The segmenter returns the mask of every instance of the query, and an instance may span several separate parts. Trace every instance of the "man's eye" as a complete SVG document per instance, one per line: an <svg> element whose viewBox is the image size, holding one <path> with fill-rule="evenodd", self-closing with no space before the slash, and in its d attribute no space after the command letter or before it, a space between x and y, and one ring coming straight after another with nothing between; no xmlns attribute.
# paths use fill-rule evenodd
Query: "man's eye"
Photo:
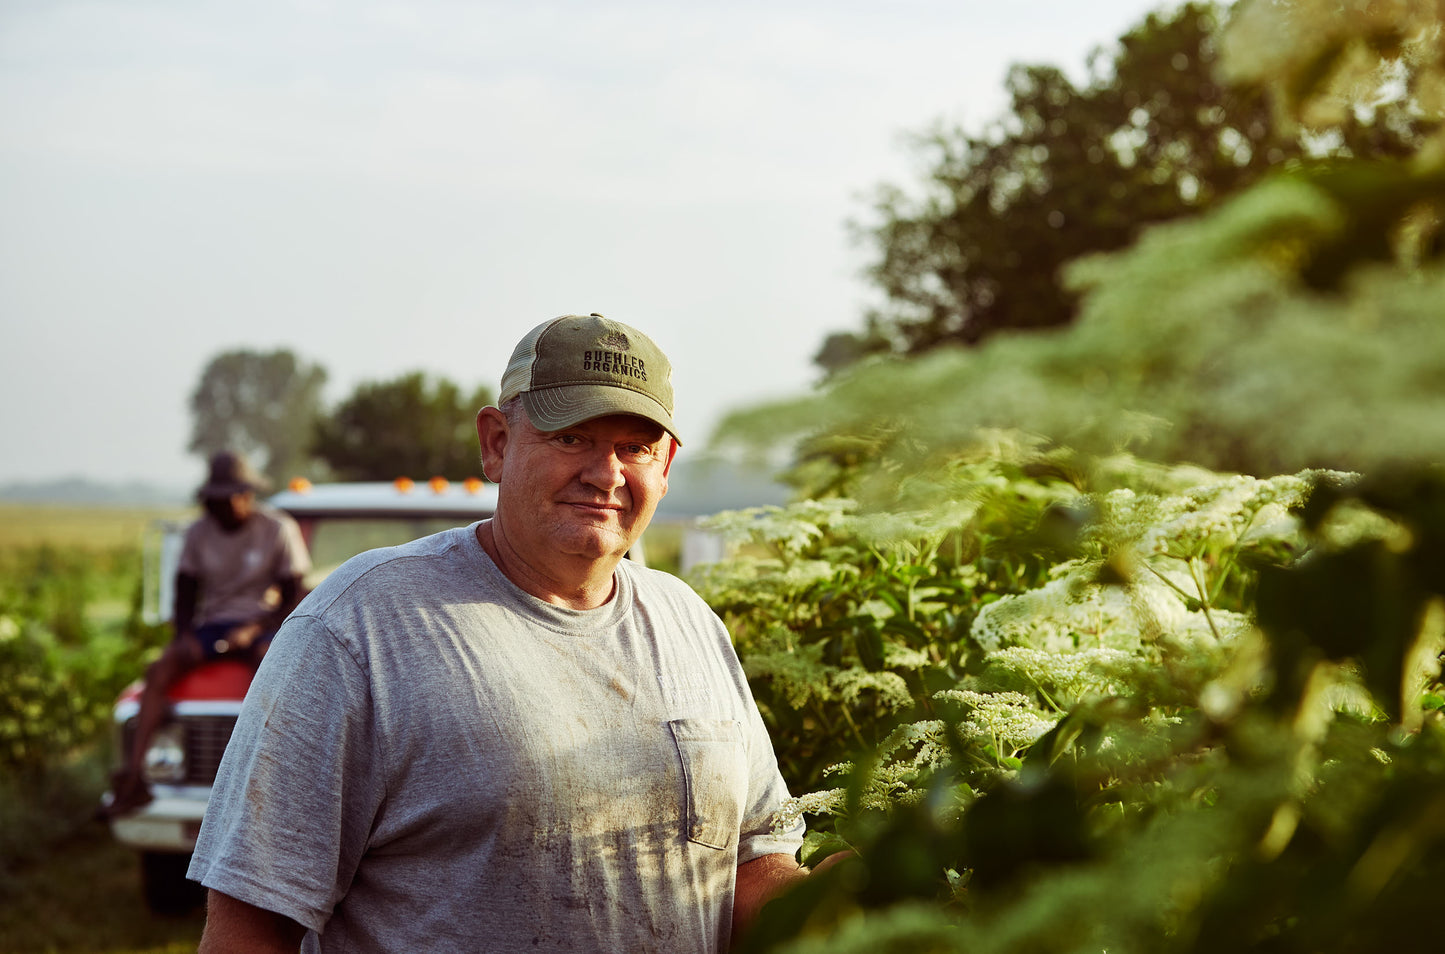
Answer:
<svg viewBox="0 0 1445 954"><path fill-rule="evenodd" d="M646 461L652 459L654 452L651 445L643 444L629 444L621 446L619 453L628 460L637 461Z"/></svg>

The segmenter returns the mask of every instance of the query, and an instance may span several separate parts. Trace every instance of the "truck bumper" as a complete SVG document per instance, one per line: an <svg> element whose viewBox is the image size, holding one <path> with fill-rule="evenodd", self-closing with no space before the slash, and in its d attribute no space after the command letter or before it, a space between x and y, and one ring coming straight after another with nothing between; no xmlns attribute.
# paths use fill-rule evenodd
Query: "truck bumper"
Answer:
<svg viewBox="0 0 1445 954"><path fill-rule="evenodd" d="M113 835L120 842L137 850L188 853L193 850L210 793L210 787L153 785L151 802L131 813L111 820L110 825Z"/></svg>

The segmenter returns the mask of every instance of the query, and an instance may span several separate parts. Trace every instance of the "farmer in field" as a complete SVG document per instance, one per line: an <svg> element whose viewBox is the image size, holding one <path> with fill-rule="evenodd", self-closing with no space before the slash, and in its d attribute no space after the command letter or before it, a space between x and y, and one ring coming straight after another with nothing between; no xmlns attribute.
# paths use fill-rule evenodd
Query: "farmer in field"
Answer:
<svg viewBox="0 0 1445 954"><path fill-rule="evenodd" d="M593 315L560 317L535 328L516 348L501 383L499 403L476 418L485 474L500 486L493 518L352 559L308 596L281 629L251 689L217 779L189 875L212 889L202 951L344 951L720 952L770 895L808 873L796 864L801 822L775 830L773 818L787 796L767 734L723 624L682 581L622 559L653 517L677 450L669 361L649 338L629 326Z"/></svg>
<svg viewBox="0 0 1445 954"><path fill-rule="evenodd" d="M142 772L142 759L150 740L165 714L167 690L181 677L204 662L225 656L258 665L278 627L300 598L302 577L310 568L309 555L295 520L256 501L256 493L265 483L239 454L219 452L209 460L208 478L197 494L205 513L187 529L176 575L173 620L174 638L157 661L148 668L133 740L126 764L113 780L113 798L106 810L110 815L124 814L147 803L151 797Z"/></svg>

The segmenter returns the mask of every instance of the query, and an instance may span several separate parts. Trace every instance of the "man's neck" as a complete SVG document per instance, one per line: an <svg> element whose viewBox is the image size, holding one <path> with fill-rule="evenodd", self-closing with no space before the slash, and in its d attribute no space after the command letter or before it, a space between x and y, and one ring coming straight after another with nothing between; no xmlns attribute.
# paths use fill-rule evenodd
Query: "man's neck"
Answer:
<svg viewBox="0 0 1445 954"><path fill-rule="evenodd" d="M580 610L595 609L607 603L612 597L615 587L614 572L617 561L595 561L580 557L574 558L577 568L576 577L560 581L556 575L526 561L508 542L504 531L500 534L494 518L480 523L476 533L480 545L503 575L525 592L548 603ZM560 562L569 562L565 556Z"/></svg>

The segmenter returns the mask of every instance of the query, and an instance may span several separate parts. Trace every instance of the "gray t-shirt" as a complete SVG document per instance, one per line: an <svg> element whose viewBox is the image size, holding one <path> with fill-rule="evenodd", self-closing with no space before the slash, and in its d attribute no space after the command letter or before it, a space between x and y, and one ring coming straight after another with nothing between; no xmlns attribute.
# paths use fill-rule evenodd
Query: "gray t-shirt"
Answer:
<svg viewBox="0 0 1445 954"><path fill-rule="evenodd" d="M251 688L217 779L189 874L209 887L292 918L309 928L305 951L721 952L727 949L736 867L762 855L797 851L802 825L774 835L770 820L787 795L768 737L723 624L684 583L666 574L622 562L613 600L594 611L569 610L537 600L509 583L480 548L473 525L357 557L329 576L282 627Z"/></svg>
<svg viewBox="0 0 1445 954"><path fill-rule="evenodd" d="M276 585L282 580L308 573L312 564L298 524L290 515L259 503L248 519L233 531L226 531L217 520L205 515L191 524L186 531L177 570L200 580L199 601L194 622L196 626L219 622L246 623L265 616L276 608Z"/></svg>

